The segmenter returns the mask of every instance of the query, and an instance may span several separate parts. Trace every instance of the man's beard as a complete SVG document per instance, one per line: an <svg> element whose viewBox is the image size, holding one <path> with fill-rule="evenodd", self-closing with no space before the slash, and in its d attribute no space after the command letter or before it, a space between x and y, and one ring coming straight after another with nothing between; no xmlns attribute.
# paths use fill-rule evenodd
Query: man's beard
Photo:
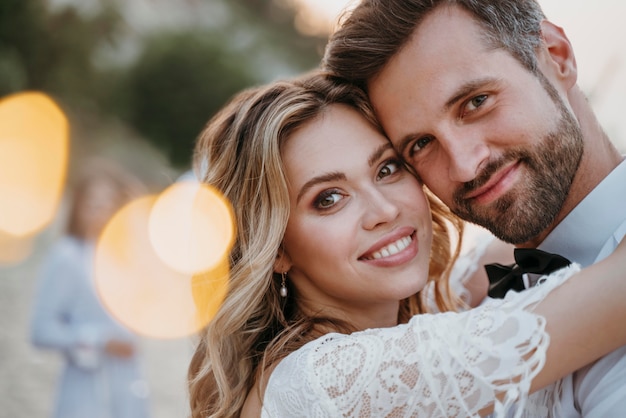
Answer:
<svg viewBox="0 0 626 418"><path fill-rule="evenodd" d="M474 180L465 184L454 193L452 211L458 216L468 221L485 227L501 240L514 244L525 243L536 237L552 224L560 211L567 196L581 160L584 147L582 131L573 116L565 107L560 98L556 98L560 116L557 127L532 147L510 149L498 160L490 162ZM525 168L527 174L526 182L502 196L496 201L485 207L475 205L473 199L463 198L470 192L485 184L495 172L512 161L520 161L521 168Z"/></svg>

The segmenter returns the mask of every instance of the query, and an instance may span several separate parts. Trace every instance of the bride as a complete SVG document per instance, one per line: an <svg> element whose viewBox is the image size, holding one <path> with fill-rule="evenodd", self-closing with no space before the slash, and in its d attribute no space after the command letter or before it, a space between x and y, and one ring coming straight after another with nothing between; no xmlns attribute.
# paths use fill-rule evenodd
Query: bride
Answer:
<svg viewBox="0 0 626 418"><path fill-rule="evenodd" d="M233 205L238 235L230 257L230 288L222 307L202 333L188 372L192 417L462 417L488 415L504 416L517 402L516 415L558 414L558 379L626 343L626 308L622 301L626 291L626 243L604 261L582 271L575 264L553 274L540 285L520 293L510 292L504 300L490 300L471 310L451 290L449 276L459 251L452 244L463 225L425 191L420 183L405 167L381 131L362 92L336 83L324 74L314 74L241 92L207 124L196 145L196 167L201 180L220 189ZM203 278L199 275L194 286L202 301ZM579 318L580 306L586 306L585 315Z"/></svg>

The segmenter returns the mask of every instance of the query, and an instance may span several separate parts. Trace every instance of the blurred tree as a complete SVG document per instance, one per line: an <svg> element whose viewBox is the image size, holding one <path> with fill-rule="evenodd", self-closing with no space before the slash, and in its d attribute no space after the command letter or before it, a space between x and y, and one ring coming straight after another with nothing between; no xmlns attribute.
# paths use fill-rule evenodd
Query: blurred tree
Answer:
<svg viewBox="0 0 626 418"><path fill-rule="evenodd" d="M36 57L37 40L42 37L43 18L45 11L41 2L33 1L7 0L0 3L0 96L27 88L29 83L29 63Z"/></svg>
<svg viewBox="0 0 626 418"><path fill-rule="evenodd" d="M258 81L247 67L241 63L241 58L227 52L216 38L199 32L189 32L176 34L158 35L149 41L143 55L134 67L129 71L125 92L126 98L127 118L143 135L152 141L167 154L172 164L178 167L188 167L196 137L209 118L235 91Z"/></svg>
<svg viewBox="0 0 626 418"><path fill-rule="evenodd" d="M124 86L112 103L139 132L166 152L172 164L183 169L189 167L193 148L198 134L209 119L234 93L246 87L289 74L298 73L316 66L319 62L321 47L325 40L305 37L296 31L294 25L294 11L280 7L272 1L248 0L226 3L231 12L228 18L212 27L193 27L184 31L159 32L146 40L144 52L133 67L126 71L125 81L118 81L117 86Z"/></svg>
<svg viewBox="0 0 626 418"><path fill-rule="evenodd" d="M319 64L327 38L323 36L316 37L312 36L305 36L296 30L295 21L295 10L287 2L279 0L240 0L232 5L242 21L242 25L258 26L263 28L264 36L260 37L258 46L263 50L267 50L269 46L284 53L286 60L300 70L311 68Z"/></svg>
<svg viewBox="0 0 626 418"><path fill-rule="evenodd" d="M103 42L112 42L114 34L120 21L119 15L112 5L105 6L99 14L89 18L79 15L73 7L66 7L55 13L50 12L42 0L1 0L0 5L0 96L26 89L41 90L68 100L82 101L97 98L99 94L98 71L93 62L93 54Z"/></svg>

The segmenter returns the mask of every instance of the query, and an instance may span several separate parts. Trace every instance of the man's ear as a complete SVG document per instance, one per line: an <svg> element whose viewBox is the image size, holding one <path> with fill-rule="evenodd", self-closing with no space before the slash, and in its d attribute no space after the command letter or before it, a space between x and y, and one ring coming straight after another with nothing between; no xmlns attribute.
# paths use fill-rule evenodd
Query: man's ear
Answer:
<svg viewBox="0 0 626 418"><path fill-rule="evenodd" d="M273 269L274 272L280 274L287 272L291 269L292 263L290 256L284 250L283 246L281 245L276 256Z"/></svg>
<svg viewBox="0 0 626 418"><path fill-rule="evenodd" d="M541 25L542 37L544 41L543 47L538 55L538 64L541 71L553 84L562 86L567 91L575 85L577 81L577 66L573 49L570 42L562 28L547 20L542 20Z"/></svg>

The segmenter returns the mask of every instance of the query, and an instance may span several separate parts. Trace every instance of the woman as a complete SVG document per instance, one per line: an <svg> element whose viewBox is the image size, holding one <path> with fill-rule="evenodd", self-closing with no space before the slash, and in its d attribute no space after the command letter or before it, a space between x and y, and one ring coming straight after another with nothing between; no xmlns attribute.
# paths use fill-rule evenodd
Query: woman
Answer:
<svg viewBox="0 0 626 418"><path fill-rule="evenodd" d="M241 93L210 121L198 140L196 162L201 180L220 189L233 204L238 233L230 258L231 272L230 292L216 316L203 332L189 370L192 417L399 416L475 416L494 410L501 415L512 403L626 342L626 334L617 324L626 314L616 295L626 291L618 272L626 263L615 256L558 286L578 269L574 266L561 271L537 289L463 313L426 314L431 298L439 311L453 311L461 305L448 288L448 274L455 254L450 245L452 233L461 229L457 221L440 205L424 193L418 181L405 170L377 124L362 92L315 74L292 82L281 82ZM574 327L569 319L579 310L571 304L593 290L583 278L600 274L612 290L610 300L594 301L593 312ZM548 407L556 388L548 388L535 406ZM589 338L596 340L594 347L569 346ZM612 315L610 331L598 326Z"/></svg>
<svg viewBox="0 0 626 418"><path fill-rule="evenodd" d="M102 417L107 418L149 418L148 387L140 372L138 348L135 335L118 323L102 306L95 291L92 272L95 241L107 222L120 207L144 191L142 185L132 176L111 163L98 160L89 162L73 189L66 235L53 245L42 268L38 292L34 307L31 334L32 341L37 347L55 350L63 355L64 365L57 390L56 403L53 417L66 418Z"/></svg>

